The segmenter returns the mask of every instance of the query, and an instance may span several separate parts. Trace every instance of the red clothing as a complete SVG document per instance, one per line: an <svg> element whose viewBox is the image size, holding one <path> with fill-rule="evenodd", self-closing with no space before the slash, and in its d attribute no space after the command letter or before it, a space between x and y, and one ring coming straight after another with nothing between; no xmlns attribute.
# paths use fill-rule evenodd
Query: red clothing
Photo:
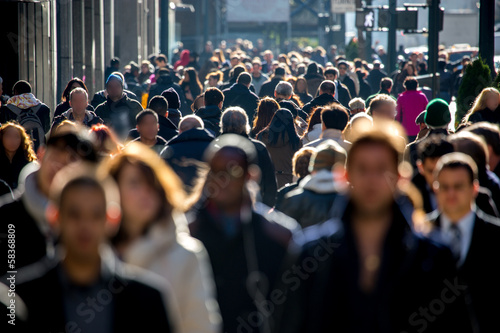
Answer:
<svg viewBox="0 0 500 333"><path fill-rule="evenodd" d="M397 111L396 120L400 122L406 131L408 136L414 136L418 135L420 128L415 122L416 119L419 114L426 109L428 103L428 99L422 92L413 90L409 90L400 94L397 100Z"/></svg>
<svg viewBox="0 0 500 333"><path fill-rule="evenodd" d="M174 69L176 69L180 66L186 67L189 64L190 60L190 51L188 50L184 50L181 52L180 59L174 65Z"/></svg>

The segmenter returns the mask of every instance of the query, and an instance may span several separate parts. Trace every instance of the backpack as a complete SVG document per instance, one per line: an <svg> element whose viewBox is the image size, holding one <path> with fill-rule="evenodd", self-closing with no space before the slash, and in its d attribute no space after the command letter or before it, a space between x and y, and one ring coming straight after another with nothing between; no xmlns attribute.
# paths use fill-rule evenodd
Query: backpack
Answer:
<svg viewBox="0 0 500 333"><path fill-rule="evenodd" d="M17 107L11 104L6 105L16 116L16 121L22 126L23 126L26 132L31 138L34 144L36 150L40 145L45 143L45 132L41 121L37 114L42 104L38 104L32 108L29 108L24 110Z"/></svg>

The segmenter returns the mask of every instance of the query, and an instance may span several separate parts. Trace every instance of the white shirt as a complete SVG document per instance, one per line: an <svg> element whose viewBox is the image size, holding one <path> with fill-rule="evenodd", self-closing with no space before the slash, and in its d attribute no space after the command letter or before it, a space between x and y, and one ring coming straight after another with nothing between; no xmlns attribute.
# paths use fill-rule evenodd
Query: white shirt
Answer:
<svg viewBox="0 0 500 333"><path fill-rule="evenodd" d="M475 206L470 212L459 221L458 220L457 227L459 228L461 235L460 258L457 263L458 267L462 265L466 259L469 248L471 243L474 225L475 219ZM448 241L452 239L453 235L451 228L452 221L443 213L441 216L441 226L444 238L444 239Z"/></svg>

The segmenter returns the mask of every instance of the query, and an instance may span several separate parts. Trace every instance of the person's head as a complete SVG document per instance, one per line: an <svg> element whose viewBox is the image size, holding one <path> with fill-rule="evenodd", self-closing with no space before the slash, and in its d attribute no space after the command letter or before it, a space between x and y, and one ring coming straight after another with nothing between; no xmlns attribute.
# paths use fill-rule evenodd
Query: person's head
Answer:
<svg viewBox="0 0 500 333"><path fill-rule="evenodd" d="M324 73L326 81L327 80L334 81L337 79L339 72L337 68L331 67L327 67Z"/></svg>
<svg viewBox="0 0 500 333"><path fill-rule="evenodd" d="M167 57L163 54L159 54L155 59L156 66L159 68L163 68L167 66Z"/></svg>
<svg viewBox="0 0 500 333"><path fill-rule="evenodd" d="M338 166L344 168L347 156L345 149L341 147L338 143L332 140L326 140L317 147L311 158L309 166L309 170L312 175L322 170L331 171Z"/></svg>
<svg viewBox="0 0 500 333"><path fill-rule="evenodd" d="M440 157L454 151L453 145L447 141L444 135L431 134L417 144L417 162L416 162L419 173L424 177L428 185L432 186L433 180L434 182L433 174L436 164Z"/></svg>
<svg viewBox="0 0 500 333"><path fill-rule="evenodd" d="M233 67L237 66L240 62L240 58L239 54L235 53L234 53L230 55L230 63L231 67Z"/></svg>
<svg viewBox="0 0 500 333"><path fill-rule="evenodd" d="M194 113L195 113L201 108L204 106L205 106L205 99L204 92L196 97L190 107L193 112Z"/></svg>
<svg viewBox="0 0 500 333"><path fill-rule="evenodd" d="M105 169L117 183L119 188L123 215L122 223L116 237L112 240L115 244L127 241L143 235L154 223L167 222L174 211L182 211L185 194L180 180L173 170L152 150L145 148L141 143L133 142L124 149L122 153L107 162Z"/></svg>
<svg viewBox="0 0 500 333"><path fill-rule="evenodd" d="M88 90L85 84L82 79L76 78L74 78L69 81L64 90L60 99L64 102L69 100L70 98L70 94L73 90L77 88L83 88L88 95Z"/></svg>
<svg viewBox="0 0 500 333"><path fill-rule="evenodd" d="M480 176L486 172L488 164L488 149L486 144L482 137L471 132L467 131L461 131L461 132L448 136L448 139L452 144L454 148L455 152L459 152L464 153L472 157L475 162L477 166L478 172Z"/></svg>
<svg viewBox="0 0 500 333"><path fill-rule="evenodd" d="M334 82L329 80L326 80L322 82L319 87L319 94L321 95L326 94L331 95L335 97L335 86Z"/></svg>
<svg viewBox="0 0 500 333"><path fill-rule="evenodd" d="M393 80L390 78L386 78L388 77L384 78L383 78L380 83L380 89L386 91L391 92L393 85Z"/></svg>
<svg viewBox="0 0 500 333"><path fill-rule="evenodd" d="M103 124L97 124L92 126L89 132L95 137L96 145L96 149L99 156L101 158L113 156L121 152L123 145L119 141L117 137L113 131L107 126Z"/></svg>
<svg viewBox="0 0 500 333"><path fill-rule="evenodd" d="M209 87L218 87L219 84L223 76L222 72L218 71L207 74L207 78Z"/></svg>
<svg viewBox="0 0 500 333"><path fill-rule="evenodd" d="M273 58L273 54L271 50L266 50L265 52L264 50L263 56L264 60L269 64L271 63Z"/></svg>
<svg viewBox="0 0 500 333"><path fill-rule="evenodd" d="M430 101L427 106L425 115L424 120L428 127L432 129L447 128L451 120L451 115L449 105L446 101L442 99L437 98Z"/></svg>
<svg viewBox="0 0 500 333"><path fill-rule="evenodd" d="M162 92L161 96L162 96L166 99L168 104L168 108L173 109L179 109L181 104L180 99L178 94L173 87L168 89Z"/></svg>
<svg viewBox="0 0 500 333"><path fill-rule="evenodd" d="M95 260L99 254L99 248L119 222L121 214L119 206L120 202L119 194L115 183L101 172L96 170L95 166L81 163L72 163L59 172L50 191L51 204L47 214L54 228L59 235L60 244L64 247L67 257L80 263Z"/></svg>
<svg viewBox="0 0 500 333"><path fill-rule="evenodd" d="M351 110L351 114L354 115L361 112L365 112L365 101L361 98L358 98L360 97L352 99L349 103L349 107Z"/></svg>
<svg viewBox="0 0 500 333"><path fill-rule="evenodd" d="M434 181L433 186L439 210L454 222L458 222L462 218L469 213L477 195L479 190L478 172L476 164L471 157L462 153L457 152L444 155L438 160L434 172Z"/></svg>
<svg viewBox="0 0 500 333"><path fill-rule="evenodd" d="M404 80L403 85L407 91L416 91L418 88L419 84L417 79L413 76L409 76Z"/></svg>
<svg viewBox="0 0 500 333"><path fill-rule="evenodd" d="M236 83L241 84L248 88L250 87L252 81L252 77L249 73L245 72L243 72L238 75Z"/></svg>
<svg viewBox="0 0 500 333"><path fill-rule="evenodd" d="M396 101L391 97L384 94L380 94L371 100L368 113L372 116L374 120L377 119L389 120L391 121L395 119L396 113Z"/></svg>
<svg viewBox="0 0 500 333"><path fill-rule="evenodd" d="M157 136L159 129L159 123L158 115L155 111L148 109L139 112L136 117L136 128L141 138L147 140L155 140Z"/></svg>
<svg viewBox="0 0 500 333"><path fill-rule="evenodd" d="M16 82L13 87L13 95L16 96L32 92L32 90L31 86L29 82L22 80L20 80Z"/></svg>
<svg viewBox="0 0 500 333"><path fill-rule="evenodd" d="M252 175L256 168L256 153L255 146L247 139L239 135L231 134L224 134L215 141L211 143L205 152L205 159L208 163L210 169L205 184L203 194L214 204L223 211L239 209L245 202L250 200L246 189L246 185L254 176Z"/></svg>
<svg viewBox="0 0 500 333"><path fill-rule="evenodd" d="M154 111L160 116L167 117L168 115L168 110L169 106L167 100L162 96L154 96L150 101L148 105L148 108Z"/></svg>
<svg viewBox="0 0 500 333"><path fill-rule="evenodd" d="M120 59L117 57L113 57L110 61L110 65L113 69L118 70L119 70L120 66Z"/></svg>
<svg viewBox="0 0 500 333"><path fill-rule="evenodd" d="M112 73L108 78L106 82L106 90L110 99L114 101L121 99L123 95L124 85L124 83L123 76L118 74L119 73Z"/></svg>
<svg viewBox="0 0 500 333"><path fill-rule="evenodd" d="M25 131L24 127L18 124L12 122L8 122L0 126L0 154L21 155L26 161L30 162L35 161L37 157L33 149L33 145L30 137Z"/></svg>
<svg viewBox="0 0 500 333"><path fill-rule="evenodd" d="M339 71L339 75L343 77L344 76L346 75L349 68L349 64L345 61L340 61L339 63L338 61L337 67Z"/></svg>
<svg viewBox="0 0 500 333"><path fill-rule="evenodd" d="M140 70L142 74L146 74L150 73L151 63L151 62L147 60L143 60L141 63L141 68Z"/></svg>
<svg viewBox="0 0 500 333"><path fill-rule="evenodd" d="M262 65L261 60L257 57L252 60L252 70L254 75L257 74L261 73L262 69Z"/></svg>
<svg viewBox="0 0 500 333"><path fill-rule="evenodd" d="M210 106L214 105L220 107L218 108L222 108L222 106L224 99L224 95L220 89L212 87L213 88L209 88L205 91L204 96L205 106Z"/></svg>
<svg viewBox="0 0 500 333"><path fill-rule="evenodd" d="M250 132L250 127L247 114L241 107L229 107L222 113L221 120L221 130L222 134L232 133L242 135L248 135Z"/></svg>
<svg viewBox="0 0 500 333"><path fill-rule="evenodd" d="M198 116L194 115L188 115L184 117L183 117L181 121L179 122L179 126L178 131L179 129L179 134L187 131L194 128L198 128L203 129L204 127L204 123L202 119Z"/></svg>
<svg viewBox="0 0 500 333"><path fill-rule="evenodd" d="M289 100L291 97L293 93L293 89L292 85L288 82L284 81L281 81L276 85L274 94L276 98L280 98L285 100Z"/></svg>
<svg viewBox="0 0 500 333"><path fill-rule="evenodd" d="M256 115L254 120L252 133L255 135L265 128L269 125L273 117L275 112L280 108L279 104L272 98L268 97L264 97L264 98L260 100L257 109Z"/></svg>
<svg viewBox="0 0 500 333"><path fill-rule="evenodd" d="M283 79L284 78L286 73L284 68L279 66L275 68L273 72L274 74L273 73L274 78L279 78Z"/></svg>
<svg viewBox="0 0 500 333"><path fill-rule="evenodd" d="M374 218L386 214L394 202L394 196L399 178L398 168L400 158L402 151L400 145L396 142L397 138L388 133L387 129L380 126L377 128L370 129L360 134L352 143L347 160L346 167L346 175L351 187L350 194L356 213L361 216Z"/></svg>
<svg viewBox="0 0 500 333"><path fill-rule="evenodd" d="M283 144L287 142L287 139L293 149L298 149L300 145L300 138L297 134L294 123L294 117L288 109L280 108L275 113L269 125L268 124L270 146L277 146Z"/></svg>
<svg viewBox="0 0 500 333"><path fill-rule="evenodd" d="M408 76L413 76L417 75L417 72L415 64L412 62L410 61L406 63L403 69L404 74L405 74Z"/></svg>
<svg viewBox="0 0 500 333"><path fill-rule="evenodd" d="M301 179L305 177L310 174L309 168L311 157L315 153L316 149L311 147L303 147L294 154L292 161L293 173L295 177Z"/></svg>
<svg viewBox="0 0 500 333"><path fill-rule="evenodd" d="M321 106L313 108L307 120L307 127L306 134L314 130L314 126L318 124L322 125L321 117L321 113L325 108Z"/></svg>
<svg viewBox="0 0 500 333"><path fill-rule="evenodd" d="M475 100L473 105L466 118L467 119L474 113L481 110L488 109L492 111L496 110L498 108L500 101L500 92L495 88L484 88Z"/></svg>
<svg viewBox="0 0 500 333"><path fill-rule="evenodd" d="M339 104L334 104L324 108L321 112L321 118L322 126L323 130L329 129L333 129L337 130L344 131L347 125L349 120L349 116L347 111L344 107Z"/></svg>
<svg viewBox="0 0 500 333"><path fill-rule="evenodd" d="M37 173L37 184L41 192L48 196L50 187L57 172L67 165L73 162L80 161L97 162L97 153L93 136L85 129L77 127L78 128L69 128L63 131L58 131L50 136L45 147L40 148L39 153L41 161L40 168Z"/></svg>
<svg viewBox="0 0 500 333"><path fill-rule="evenodd" d="M308 88L306 79L303 77L298 77L296 81L296 84L295 93L304 93L308 94Z"/></svg>
<svg viewBox="0 0 500 333"><path fill-rule="evenodd" d="M84 114L86 109L88 105L88 96L87 91L82 88L79 87L72 90L69 97L69 102L72 109L76 114Z"/></svg>
<svg viewBox="0 0 500 333"><path fill-rule="evenodd" d="M494 169L498 163L500 159L500 131L498 126L491 123L485 122L480 122L466 128L465 130L473 133L482 137L486 143L488 148L489 163L490 169Z"/></svg>

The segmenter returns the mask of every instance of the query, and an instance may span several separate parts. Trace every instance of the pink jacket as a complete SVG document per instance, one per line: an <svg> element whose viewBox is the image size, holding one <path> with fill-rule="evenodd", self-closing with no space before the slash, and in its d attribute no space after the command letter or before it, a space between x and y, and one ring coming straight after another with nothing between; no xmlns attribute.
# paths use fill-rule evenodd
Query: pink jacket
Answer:
<svg viewBox="0 0 500 333"><path fill-rule="evenodd" d="M414 136L418 135L419 131L419 126L415 122L416 118L421 112L425 110L428 103L428 99L422 92L413 90L409 90L402 93L398 96L397 103L397 111L396 120L400 122L406 131L408 136Z"/></svg>

